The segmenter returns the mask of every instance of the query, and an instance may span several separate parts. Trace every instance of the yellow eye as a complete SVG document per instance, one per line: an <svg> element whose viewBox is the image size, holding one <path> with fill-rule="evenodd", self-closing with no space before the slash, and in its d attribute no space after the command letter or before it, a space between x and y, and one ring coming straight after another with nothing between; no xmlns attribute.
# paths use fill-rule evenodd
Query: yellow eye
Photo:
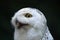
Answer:
<svg viewBox="0 0 60 40"><path fill-rule="evenodd" d="M33 16L29 13L27 13L26 12L25 17L29 18Z"/></svg>

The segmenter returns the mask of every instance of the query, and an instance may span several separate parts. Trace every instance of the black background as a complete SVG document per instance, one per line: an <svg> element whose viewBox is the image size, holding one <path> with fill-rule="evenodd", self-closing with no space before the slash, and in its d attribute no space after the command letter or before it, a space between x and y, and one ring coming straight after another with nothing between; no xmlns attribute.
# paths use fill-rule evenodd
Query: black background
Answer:
<svg viewBox="0 0 60 40"><path fill-rule="evenodd" d="M11 18L14 14L15 12L24 7L31 7L36 8L42 11L46 17L47 21L47 24L51 32L51 33L55 40L60 40L59 38L60 36L60 11L59 13L60 9L59 11L60 7L59 2L58 0L0 0L0 40L13 40L13 34L14 30L13 27L10 22Z"/></svg>

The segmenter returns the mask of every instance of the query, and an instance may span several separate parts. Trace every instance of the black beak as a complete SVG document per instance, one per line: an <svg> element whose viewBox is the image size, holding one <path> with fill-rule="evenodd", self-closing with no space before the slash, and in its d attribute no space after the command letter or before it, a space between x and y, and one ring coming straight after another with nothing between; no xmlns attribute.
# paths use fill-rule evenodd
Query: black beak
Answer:
<svg viewBox="0 0 60 40"><path fill-rule="evenodd" d="M22 23L17 20L16 19L16 24L18 29L23 28L23 26L25 26L29 24Z"/></svg>

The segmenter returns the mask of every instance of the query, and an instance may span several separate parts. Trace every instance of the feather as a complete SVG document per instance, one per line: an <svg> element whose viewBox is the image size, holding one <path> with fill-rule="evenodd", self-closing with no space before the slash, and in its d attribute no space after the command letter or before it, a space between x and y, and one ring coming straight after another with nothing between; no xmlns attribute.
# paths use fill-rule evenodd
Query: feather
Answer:
<svg viewBox="0 0 60 40"><path fill-rule="evenodd" d="M50 32L46 23L47 23L47 21L43 13L37 9L33 8L23 8L19 10L14 14L14 15L11 20L11 22L15 29L14 34L14 40L53 40L53 38Z"/></svg>

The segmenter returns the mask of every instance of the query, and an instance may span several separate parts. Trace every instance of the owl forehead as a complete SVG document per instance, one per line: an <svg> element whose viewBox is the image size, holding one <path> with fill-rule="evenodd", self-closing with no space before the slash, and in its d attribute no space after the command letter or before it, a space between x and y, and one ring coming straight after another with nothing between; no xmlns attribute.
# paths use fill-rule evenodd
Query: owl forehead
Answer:
<svg viewBox="0 0 60 40"><path fill-rule="evenodd" d="M35 9L29 8L22 8L24 9L20 9L17 13L20 15L22 15L28 13L34 16L36 16L40 15Z"/></svg>

